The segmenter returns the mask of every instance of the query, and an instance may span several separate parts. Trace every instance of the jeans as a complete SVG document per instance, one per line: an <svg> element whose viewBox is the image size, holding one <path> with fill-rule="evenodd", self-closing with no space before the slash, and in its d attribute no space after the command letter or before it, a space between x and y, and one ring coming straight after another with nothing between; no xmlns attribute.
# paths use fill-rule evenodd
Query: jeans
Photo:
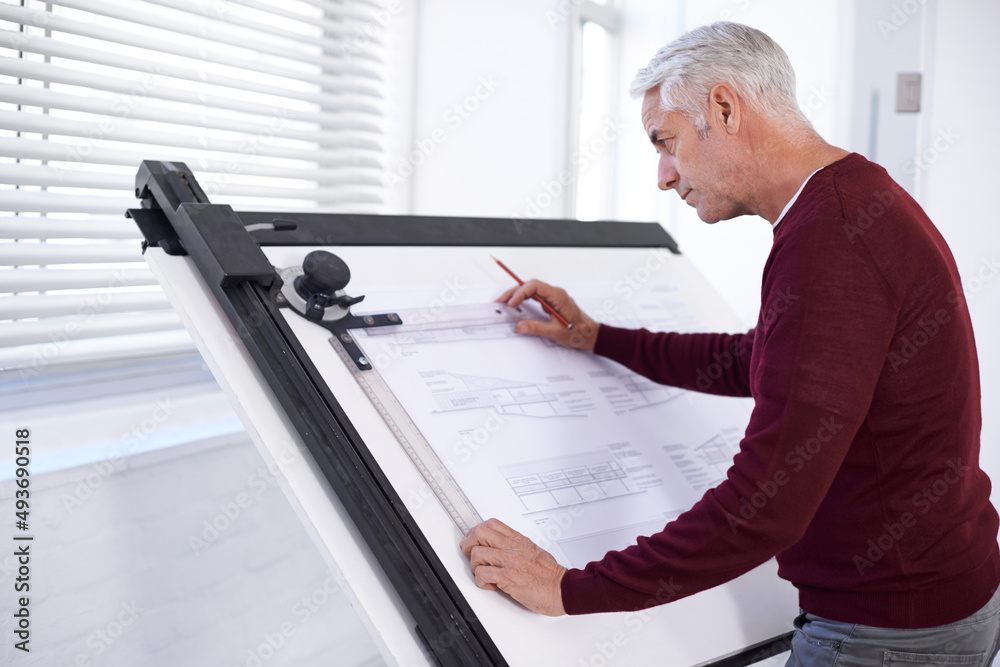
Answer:
<svg viewBox="0 0 1000 667"><path fill-rule="evenodd" d="M786 667L989 667L1000 648L1000 589L984 607L969 617L947 625L918 629L890 629L833 621L804 613L795 618L791 652Z"/></svg>

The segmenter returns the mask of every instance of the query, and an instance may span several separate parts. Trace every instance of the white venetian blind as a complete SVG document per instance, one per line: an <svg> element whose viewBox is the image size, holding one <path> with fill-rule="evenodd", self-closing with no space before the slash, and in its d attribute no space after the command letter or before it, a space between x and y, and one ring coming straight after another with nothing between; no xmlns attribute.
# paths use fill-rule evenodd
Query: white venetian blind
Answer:
<svg viewBox="0 0 1000 667"><path fill-rule="evenodd" d="M186 162L213 203L231 204L236 210L381 212L384 202L384 44L385 10L371 0L6 0L0 2L0 370L18 370L24 378L54 364L109 361L190 351L194 347L142 259L138 230L123 212L139 205L134 196L134 175L143 159Z"/></svg>

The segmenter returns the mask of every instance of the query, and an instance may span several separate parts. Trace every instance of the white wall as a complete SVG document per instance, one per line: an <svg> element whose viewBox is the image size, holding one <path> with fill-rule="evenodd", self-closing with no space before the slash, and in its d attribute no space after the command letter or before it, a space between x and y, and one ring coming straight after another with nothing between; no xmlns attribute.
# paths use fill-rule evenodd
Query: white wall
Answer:
<svg viewBox="0 0 1000 667"><path fill-rule="evenodd" d="M896 111L896 77L899 72L919 72L922 66L921 51L924 21L922 4L912 2L912 14L905 14L897 0L857 0L854 4L852 63L849 71L850 77L843 83L851 94L846 142L842 147L862 154L885 167L891 176L911 194L915 194L915 175L911 167L912 157L916 150L919 113Z"/></svg>
<svg viewBox="0 0 1000 667"><path fill-rule="evenodd" d="M558 0L508 0L502 3L479 0L422 0L403 12L414 12L416 50L411 55L415 89L411 100L399 100L412 106L412 132L407 146L389 162L389 182L400 194L394 198L396 211L422 215L458 215L491 217L522 216L528 203L555 186L565 166L569 83L566 76L569 52L570 10L561 9ZM538 217L564 217L564 198L556 195ZM400 26L409 18L403 13Z"/></svg>
<svg viewBox="0 0 1000 667"><path fill-rule="evenodd" d="M621 32L629 37L619 41L619 69L617 119L623 128L617 147L617 175L615 201L615 218L620 220L639 221L659 220L673 233L671 199L656 188L656 153L650 144L640 119L640 101L629 97L628 89L637 71L645 66L658 49L682 32L683 13L679 8L682 3L640 2L629 0L621 4Z"/></svg>
<svg viewBox="0 0 1000 667"><path fill-rule="evenodd" d="M983 393L982 463L994 480L994 503L1000 502L996 488L1000 481L1000 357L997 346L1000 335L1000 234L995 203L1000 174L997 157L1000 152L1000 135L991 116L1000 105L1000 90L997 86L996 64L1000 61L1000 44L995 31L1000 22L1000 4L992 0L927 0L924 70L930 84L925 93L927 111L922 113L917 168L918 199L950 244L960 270L977 337Z"/></svg>

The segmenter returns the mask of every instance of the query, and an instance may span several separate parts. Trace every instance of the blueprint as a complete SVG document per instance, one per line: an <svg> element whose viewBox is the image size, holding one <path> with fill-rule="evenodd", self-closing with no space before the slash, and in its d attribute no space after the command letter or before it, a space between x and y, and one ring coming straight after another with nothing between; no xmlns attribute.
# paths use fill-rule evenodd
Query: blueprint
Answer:
<svg viewBox="0 0 1000 667"><path fill-rule="evenodd" d="M419 299L398 298L403 325L356 331L356 340L397 400L481 518L497 517L528 536L567 566L581 567L610 551L632 545L638 536L658 532L725 477L746 426L752 406L747 399L716 397L656 384L607 359L514 333L515 322L524 317L544 317L532 303L515 310L489 301L496 294L484 292L482 302L436 308L433 313L419 307ZM589 284L565 286L584 309L610 325L685 332L705 329L671 284L652 284L626 301Z"/></svg>

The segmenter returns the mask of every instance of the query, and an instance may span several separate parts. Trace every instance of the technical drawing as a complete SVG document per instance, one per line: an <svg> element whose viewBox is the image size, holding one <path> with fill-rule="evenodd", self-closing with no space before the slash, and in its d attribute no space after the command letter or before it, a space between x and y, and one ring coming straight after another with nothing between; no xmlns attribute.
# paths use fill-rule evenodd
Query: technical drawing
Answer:
<svg viewBox="0 0 1000 667"><path fill-rule="evenodd" d="M521 463L500 468L500 472L523 505L526 513L548 510L638 493L619 462L608 452L593 452L585 455L569 456Z"/></svg>
<svg viewBox="0 0 1000 667"><path fill-rule="evenodd" d="M430 371L424 373L425 384L431 390L436 407L435 413L480 408L491 408L502 414L519 415L538 417L583 416L593 408L592 402L575 394L570 400L566 400L545 385L533 382L455 373L444 371Z"/></svg>
<svg viewBox="0 0 1000 667"><path fill-rule="evenodd" d="M739 436L729 428L694 449L695 455L711 469L715 469L717 481L722 479L732 463L733 458L739 450Z"/></svg>
<svg viewBox="0 0 1000 667"><path fill-rule="evenodd" d="M636 374L615 376L615 384L602 386L600 389L604 397L618 415L639 409L661 405L684 395L684 390L674 387L659 384Z"/></svg>
<svg viewBox="0 0 1000 667"><path fill-rule="evenodd" d="M450 475L476 514L499 517L517 531L546 539L554 554L581 564L627 544L639 534L654 532L689 508L725 476L750 413L745 403L733 398L706 395L656 383L598 355L552 347L542 338L514 334L514 322L522 316L490 302L442 307L432 318L397 309L403 325L355 332L359 346L435 454L426 465L441 468L433 474ZM694 314L677 304L663 314L657 294L646 293L618 306L615 315L655 330L695 321ZM652 324L646 313L662 313Z"/></svg>

